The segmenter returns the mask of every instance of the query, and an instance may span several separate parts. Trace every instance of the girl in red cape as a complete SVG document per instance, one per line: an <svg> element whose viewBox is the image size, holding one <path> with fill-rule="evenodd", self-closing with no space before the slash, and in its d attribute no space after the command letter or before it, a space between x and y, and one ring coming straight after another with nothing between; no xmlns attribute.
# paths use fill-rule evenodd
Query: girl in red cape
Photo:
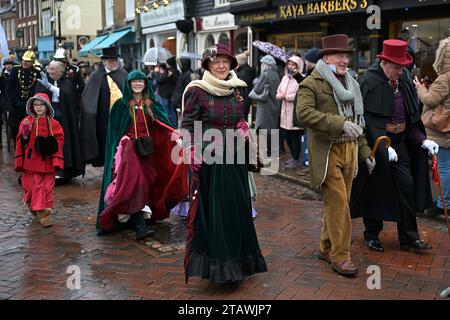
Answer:
<svg viewBox="0 0 450 320"><path fill-rule="evenodd" d="M61 170L64 166L63 156L64 134L63 130L59 122L54 119L54 111L46 94L38 93L27 101L26 108L27 115L21 122L19 128L19 132L16 139L15 162L15 170L22 173L22 187L24 191L24 201L27 205L32 213L36 213L43 227L48 227L52 226L51 214L53 207L53 191L55 184L55 174L56 170Z"/></svg>

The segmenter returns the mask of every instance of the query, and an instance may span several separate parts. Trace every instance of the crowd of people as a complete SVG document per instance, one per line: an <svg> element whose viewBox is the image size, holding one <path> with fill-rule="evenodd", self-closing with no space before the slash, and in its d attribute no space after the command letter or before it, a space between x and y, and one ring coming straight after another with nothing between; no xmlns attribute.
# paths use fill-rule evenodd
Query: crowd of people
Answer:
<svg viewBox="0 0 450 320"><path fill-rule="evenodd" d="M289 149L289 159L282 163L283 170L302 170L308 167L312 189L321 189L324 195L324 220L320 239L319 258L331 265L331 269L344 276L354 276L359 272L351 259L352 218L363 217L365 245L371 250L384 251L380 236L384 221L396 221L400 249L420 251L432 250L432 245L421 241L415 213L422 211L437 215L450 205L450 37L441 41L434 68L438 76L430 86L411 74L412 59L406 42L394 39L384 41L383 50L369 69L356 78L349 68L354 49L348 46L348 36L341 34L322 37L322 48L312 48L303 56L293 52L284 64L269 53L261 57L258 76L255 68L250 66L248 51L235 56L226 45L216 44L203 53L200 68L193 72L191 59L173 57L143 72L126 70L115 47L103 49L100 63L90 68L86 62L70 62L63 48L58 48L52 61L45 66L38 64L34 51L28 50L17 65L13 56L5 60L0 82L2 112L7 111L7 126L15 147L15 168L20 174L24 202L44 227L52 226L53 192L56 182L69 183L72 178L84 175L86 165L104 168L96 225L99 236L132 227L137 241L154 235L153 222L168 218L171 212L186 218L188 231L184 264L186 281L194 275L219 283L242 281L247 276L268 270L254 227L256 189L253 176L264 164L259 158L276 159L285 146ZM432 203L428 161L431 155L437 156L445 196ZM252 128L268 142L255 163L239 162L240 152L248 153L255 144L250 137ZM206 154L209 147L202 138L209 130L223 133L225 138L213 151L213 162ZM421 114L430 109L441 118L426 122ZM230 129L238 133L237 138L244 141L245 149L239 148L239 142L224 133ZM279 141L272 141L273 130L280 130ZM201 124L201 133L195 130L197 122Z"/></svg>

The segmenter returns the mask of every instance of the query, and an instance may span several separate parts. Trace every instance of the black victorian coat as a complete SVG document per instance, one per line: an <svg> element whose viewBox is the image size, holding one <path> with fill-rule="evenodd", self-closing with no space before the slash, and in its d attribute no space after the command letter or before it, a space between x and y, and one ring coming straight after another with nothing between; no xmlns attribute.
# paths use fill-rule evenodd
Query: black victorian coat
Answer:
<svg viewBox="0 0 450 320"><path fill-rule="evenodd" d="M351 218L366 217L378 220L399 221L401 211L401 207L392 175L392 168L389 162L388 153L385 142L382 142L375 153L376 166L372 174L368 176L365 166L361 164L354 182L350 204ZM379 136L387 135L386 123L395 116L394 94L388 80L380 66L380 61L377 59L367 72L358 79L364 102L364 114L366 122L365 134L369 147L373 147L374 143ZM397 150L400 159L400 153L410 159L410 169L414 182L414 195L416 211L422 211L431 206L432 202L428 162L428 152L408 138L405 132L405 147ZM405 114L407 128L415 123L425 135L425 130L420 118L419 101L409 71L405 70L399 81L399 89L403 94L406 109Z"/></svg>
<svg viewBox="0 0 450 320"><path fill-rule="evenodd" d="M91 74L90 78L82 94L81 103L81 110L80 129L82 140L84 161L91 164L96 167L100 167L104 165L106 144L106 135L109 117L110 107L110 92L107 80L105 68L101 68ZM121 91L127 78L127 73L122 67L114 71L109 74Z"/></svg>
<svg viewBox="0 0 450 320"><path fill-rule="evenodd" d="M63 150L64 162L64 169L62 173L58 172L57 174L69 179L76 176L84 175L85 167L82 151L81 137L78 124L79 115L76 104L76 90L71 81L64 76L57 81L57 86L60 88L59 103L51 102L55 112L55 119L59 121L64 131L64 146ZM52 93L39 83L36 89L36 93L46 93L52 101ZM54 81L49 78L49 83L54 84Z"/></svg>

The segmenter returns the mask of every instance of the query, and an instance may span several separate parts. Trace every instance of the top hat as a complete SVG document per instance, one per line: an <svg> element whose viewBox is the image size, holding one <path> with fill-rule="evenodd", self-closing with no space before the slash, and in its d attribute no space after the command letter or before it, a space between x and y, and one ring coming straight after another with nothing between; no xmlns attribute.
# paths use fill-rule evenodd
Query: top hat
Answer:
<svg viewBox="0 0 450 320"><path fill-rule="evenodd" d="M344 34L337 34L335 35L327 36L322 38L322 49L317 54L317 58L321 58L325 55L329 54L342 53L352 53L356 50L348 45L349 40L348 36Z"/></svg>
<svg viewBox="0 0 450 320"><path fill-rule="evenodd" d="M203 54L202 63L201 62L201 67L206 70L209 70L209 61L213 61L215 60L217 55L224 55L228 57L230 59L231 63L230 70L231 70L235 69L238 65L238 63L236 57L230 52L228 47L225 45L219 43L211 47L207 48Z"/></svg>
<svg viewBox="0 0 450 320"><path fill-rule="evenodd" d="M401 40L395 39L388 39L383 42L383 52L377 55L377 58L399 65L403 66L407 66L411 64L413 60L412 56L408 52L408 46L407 42Z"/></svg>
<svg viewBox="0 0 450 320"><path fill-rule="evenodd" d="M117 53L117 51L116 47L108 47L102 49L102 54L101 59L117 59L120 57Z"/></svg>

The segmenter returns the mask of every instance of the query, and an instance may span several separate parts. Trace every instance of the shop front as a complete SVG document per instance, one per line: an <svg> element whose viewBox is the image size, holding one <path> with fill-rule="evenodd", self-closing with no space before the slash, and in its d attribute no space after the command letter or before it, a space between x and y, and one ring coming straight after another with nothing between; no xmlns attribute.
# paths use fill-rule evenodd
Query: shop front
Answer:
<svg viewBox="0 0 450 320"><path fill-rule="evenodd" d="M141 23L143 38L145 41L143 52L152 47L159 46L166 48L174 55L179 55L182 47L182 33L178 30L175 21L184 19L184 14L185 16L183 1L177 0L170 3L170 4L164 7L160 7L155 10L151 10L145 13L141 13Z"/></svg>
<svg viewBox="0 0 450 320"><path fill-rule="evenodd" d="M239 7L237 2L231 7L231 11L236 17L237 23L242 27L250 27L253 31L253 40L268 41L282 48L287 52L298 54L302 56L311 48L321 48L321 38L327 35L341 33L348 34L352 41L356 51L352 60L352 68L361 72L365 70L376 55L378 47L378 33L366 28L367 8L375 1L360 0L299 1L274 0L264 8L257 10L253 10L247 6ZM256 60L261 52L255 51Z"/></svg>
<svg viewBox="0 0 450 320"><path fill-rule="evenodd" d="M197 31L196 34L197 52L203 52L207 48L215 44L219 43L224 44L230 47L234 52L234 42L235 30L239 29L235 24L235 20L233 15L229 13L221 14L195 18L196 20Z"/></svg>
<svg viewBox="0 0 450 320"><path fill-rule="evenodd" d="M422 78L427 77L433 80L436 76L432 66L435 59L435 52L439 45L439 41L450 36L450 3L442 0L431 0L424 2L398 0L400 1L380 1L379 4L382 11L382 17L387 23L388 28L384 29L383 36L385 37L402 39L408 42L410 47L414 54L415 63L417 68L415 72Z"/></svg>

